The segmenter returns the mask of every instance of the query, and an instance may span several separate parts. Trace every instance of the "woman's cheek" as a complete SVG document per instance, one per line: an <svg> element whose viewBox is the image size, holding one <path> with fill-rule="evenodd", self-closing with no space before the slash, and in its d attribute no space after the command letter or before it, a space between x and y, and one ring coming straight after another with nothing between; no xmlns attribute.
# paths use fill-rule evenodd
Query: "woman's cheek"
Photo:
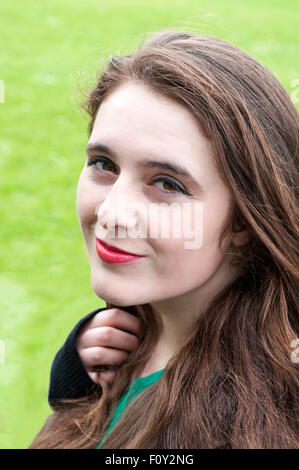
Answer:
<svg viewBox="0 0 299 470"><path fill-rule="evenodd" d="M225 216L214 213L211 207L210 210L205 210L203 219L202 244L199 248L193 249L185 249L185 258L186 264L189 268L189 274L203 280L209 277L217 267L221 261L224 255L220 249L219 245L220 229L222 226Z"/></svg>
<svg viewBox="0 0 299 470"><path fill-rule="evenodd" d="M96 216L95 212L98 200L98 198L96 195L96 188L94 188L91 182L87 180L85 176L81 173L78 184L77 189L76 207L79 220L81 227L95 223Z"/></svg>

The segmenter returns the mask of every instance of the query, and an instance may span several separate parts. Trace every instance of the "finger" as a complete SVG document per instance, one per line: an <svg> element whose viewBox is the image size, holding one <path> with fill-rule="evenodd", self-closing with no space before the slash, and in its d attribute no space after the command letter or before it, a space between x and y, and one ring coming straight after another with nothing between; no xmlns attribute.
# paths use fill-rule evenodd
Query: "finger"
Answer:
<svg viewBox="0 0 299 470"><path fill-rule="evenodd" d="M93 369L96 369L94 368L91 368L87 369L87 372L92 381L97 384L100 384L100 380L107 382L105 383L110 383L114 381L116 374L117 370L110 370L99 372Z"/></svg>
<svg viewBox="0 0 299 470"><path fill-rule="evenodd" d="M97 346L115 348L123 350L130 352L138 346L140 342L136 335L129 333L125 332L114 327L106 326L101 326L103 327L94 328L87 331L78 339L78 348L88 348Z"/></svg>
<svg viewBox="0 0 299 470"><path fill-rule="evenodd" d="M136 316L121 309L113 308L111 309L103 310L92 317L88 322L88 329L96 328L102 326L110 326L122 329L130 332L140 337L142 333L142 326L140 318Z"/></svg>
<svg viewBox="0 0 299 470"><path fill-rule="evenodd" d="M128 352L120 350L101 347L92 347L84 349L80 352L80 357L83 364L85 368L93 367L99 365L108 365L113 367L117 367L125 361L128 357Z"/></svg>
<svg viewBox="0 0 299 470"><path fill-rule="evenodd" d="M99 383L98 380L98 372L88 372L88 374L90 378L93 382L98 384Z"/></svg>
<svg viewBox="0 0 299 470"><path fill-rule="evenodd" d="M115 378L117 371L115 370L110 370L108 371L97 373L97 383L100 383L100 379L105 381L107 383L112 383L115 379Z"/></svg>
<svg viewBox="0 0 299 470"><path fill-rule="evenodd" d="M107 383L111 383L114 381L116 374L117 371L116 370L112 370L100 372L94 371L92 369L88 371L88 374L92 381L97 384L100 384L100 381L104 381L103 380Z"/></svg>

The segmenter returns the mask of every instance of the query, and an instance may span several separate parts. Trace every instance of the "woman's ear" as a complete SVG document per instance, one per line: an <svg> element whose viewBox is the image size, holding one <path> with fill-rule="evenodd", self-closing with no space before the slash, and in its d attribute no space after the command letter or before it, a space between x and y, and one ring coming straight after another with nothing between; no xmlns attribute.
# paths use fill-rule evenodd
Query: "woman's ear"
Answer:
<svg viewBox="0 0 299 470"><path fill-rule="evenodd" d="M233 230L232 238L232 242L236 247L244 245L250 240L251 236L250 230L246 229L245 224L241 224L237 223Z"/></svg>

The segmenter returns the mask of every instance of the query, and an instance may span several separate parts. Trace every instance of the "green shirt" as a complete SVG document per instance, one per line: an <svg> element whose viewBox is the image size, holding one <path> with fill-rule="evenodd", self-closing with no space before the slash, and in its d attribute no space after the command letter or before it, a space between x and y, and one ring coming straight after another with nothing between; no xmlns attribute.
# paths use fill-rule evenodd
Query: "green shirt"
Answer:
<svg viewBox="0 0 299 470"><path fill-rule="evenodd" d="M165 369L160 369L160 370L149 375L135 379L129 386L124 396L122 396L117 405L108 426L107 431L101 442L97 445L96 449L100 448L101 445L108 434L109 434L113 427L129 404L133 401L135 397L150 385L159 380L163 373Z"/></svg>

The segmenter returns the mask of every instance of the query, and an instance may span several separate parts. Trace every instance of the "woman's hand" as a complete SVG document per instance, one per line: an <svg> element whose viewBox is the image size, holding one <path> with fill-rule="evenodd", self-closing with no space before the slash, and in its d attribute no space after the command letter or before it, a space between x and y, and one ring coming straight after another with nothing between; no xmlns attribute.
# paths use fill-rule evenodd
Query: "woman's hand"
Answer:
<svg viewBox="0 0 299 470"><path fill-rule="evenodd" d="M99 376L108 383L113 382L116 374L116 370L100 370L104 367L116 369L127 360L129 355L139 344L141 332L141 323L139 318L123 310L116 308L111 308L100 312L95 315L83 325L76 338L75 344L82 362L89 376L95 383L99 383ZM121 330L127 330L128 332Z"/></svg>

